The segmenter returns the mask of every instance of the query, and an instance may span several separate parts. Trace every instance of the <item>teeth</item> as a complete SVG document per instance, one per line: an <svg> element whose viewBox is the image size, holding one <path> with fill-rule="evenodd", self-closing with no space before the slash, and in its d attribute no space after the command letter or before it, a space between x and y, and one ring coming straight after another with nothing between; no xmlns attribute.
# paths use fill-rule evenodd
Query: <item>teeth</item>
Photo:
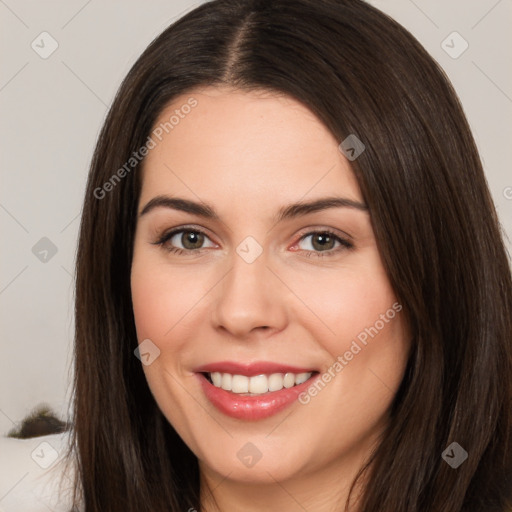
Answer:
<svg viewBox="0 0 512 512"><path fill-rule="evenodd" d="M303 383L310 378L311 374L312 373L300 373L302 374L298 374L295 378L295 384L301 384Z"/></svg>
<svg viewBox="0 0 512 512"><path fill-rule="evenodd" d="M277 391L283 388L284 383L283 382L283 378L282 374L276 373L278 374L273 374L268 377L268 391Z"/></svg>
<svg viewBox="0 0 512 512"><path fill-rule="evenodd" d="M253 394L260 394L268 392L268 378L264 375L259 375L249 378L247 378L248 382L248 391Z"/></svg>
<svg viewBox="0 0 512 512"><path fill-rule="evenodd" d="M222 378L221 385L222 389L229 390L233 389L232 388L232 375L230 374L224 373L226 374L222 374Z"/></svg>
<svg viewBox="0 0 512 512"><path fill-rule="evenodd" d="M312 376L312 372L307 372L298 374L290 373L283 374L281 373L276 373L268 375L263 374L255 376L249 377L242 375L235 375L227 373L213 372L209 375L214 386L238 394L258 395L270 392L278 391L284 388L289 388L304 383Z"/></svg>
<svg viewBox="0 0 512 512"><path fill-rule="evenodd" d="M231 391L235 393L247 393L249 390L249 377L241 375L233 375L232 378L232 382Z"/></svg>
<svg viewBox="0 0 512 512"><path fill-rule="evenodd" d="M291 373L286 373L284 376L283 382L283 386L286 388L290 388L294 386L295 384L295 375Z"/></svg>
<svg viewBox="0 0 512 512"><path fill-rule="evenodd" d="M213 383L216 387L221 387L222 385L222 374L219 372L214 372L210 374L210 377Z"/></svg>

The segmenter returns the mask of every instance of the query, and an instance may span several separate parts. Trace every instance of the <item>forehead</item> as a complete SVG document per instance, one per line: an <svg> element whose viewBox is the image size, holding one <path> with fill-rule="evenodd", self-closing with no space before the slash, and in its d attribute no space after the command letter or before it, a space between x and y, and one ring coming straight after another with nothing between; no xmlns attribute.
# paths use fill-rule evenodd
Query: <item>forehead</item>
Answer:
<svg viewBox="0 0 512 512"><path fill-rule="evenodd" d="M339 143L321 121L306 107L292 98L272 92L260 91L243 92L236 90L210 87L196 90L177 97L160 115L153 129L155 146L148 154L144 162L141 202L159 194L195 196L223 203L227 198L242 199L249 204L254 201L263 207L262 198L267 202L297 200L306 195L322 195L339 193L350 199L361 200L360 191L348 161L339 150Z"/></svg>

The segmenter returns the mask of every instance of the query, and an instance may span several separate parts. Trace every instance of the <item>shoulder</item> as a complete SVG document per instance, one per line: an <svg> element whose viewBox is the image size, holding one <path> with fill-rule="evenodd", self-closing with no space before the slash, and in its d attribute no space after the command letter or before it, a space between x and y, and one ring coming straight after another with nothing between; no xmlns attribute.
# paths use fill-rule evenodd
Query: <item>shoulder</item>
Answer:
<svg viewBox="0 0 512 512"><path fill-rule="evenodd" d="M74 472L71 466L67 467L65 457L68 449L69 439L69 432L27 439L19 439L0 437L0 512L46 512L50 510L57 512L70 512Z"/></svg>

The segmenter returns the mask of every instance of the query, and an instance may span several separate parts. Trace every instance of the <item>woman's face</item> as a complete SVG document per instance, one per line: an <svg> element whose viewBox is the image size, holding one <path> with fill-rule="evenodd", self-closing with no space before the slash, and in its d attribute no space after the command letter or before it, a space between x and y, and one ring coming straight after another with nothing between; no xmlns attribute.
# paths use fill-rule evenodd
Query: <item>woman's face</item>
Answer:
<svg viewBox="0 0 512 512"><path fill-rule="evenodd" d="M148 384L162 412L198 458L202 472L216 482L224 478L248 482L272 482L358 467L385 425L387 412L403 376L409 347L404 316L384 270L370 221L357 182L337 140L309 110L289 97L207 88L179 97L162 113L155 127L144 166L131 278L135 322ZM314 204L329 198L332 203Z"/></svg>

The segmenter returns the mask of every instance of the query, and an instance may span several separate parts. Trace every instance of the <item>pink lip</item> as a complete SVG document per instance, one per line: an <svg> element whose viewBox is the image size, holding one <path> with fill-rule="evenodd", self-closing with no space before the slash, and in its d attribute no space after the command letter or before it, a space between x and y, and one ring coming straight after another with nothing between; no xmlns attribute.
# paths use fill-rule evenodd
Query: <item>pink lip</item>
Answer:
<svg viewBox="0 0 512 512"><path fill-rule="evenodd" d="M249 364L243 364L232 362L220 362L201 366L195 370L204 393L211 403L221 412L236 419L253 421L263 419L278 413L295 402L300 394L308 388L319 374L315 374L305 382L296 386L257 396L245 396L215 387L203 374L217 371L223 373L229 373L250 376L277 373L297 373L312 372L316 370L300 368L268 362L257 362Z"/></svg>

